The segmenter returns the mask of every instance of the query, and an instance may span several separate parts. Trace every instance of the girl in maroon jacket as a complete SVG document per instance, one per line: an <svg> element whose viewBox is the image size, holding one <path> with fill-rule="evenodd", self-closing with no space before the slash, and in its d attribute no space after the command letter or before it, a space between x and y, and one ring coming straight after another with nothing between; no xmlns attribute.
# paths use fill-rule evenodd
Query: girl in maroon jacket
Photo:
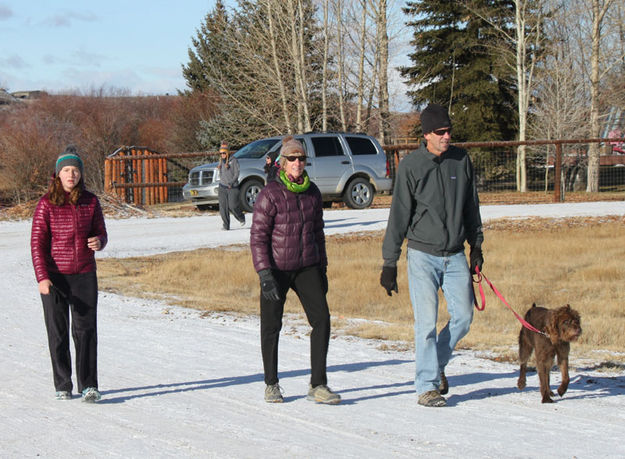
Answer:
<svg viewBox="0 0 625 459"><path fill-rule="evenodd" d="M310 341L311 349L311 378L307 398L318 403L335 404L340 403L341 397L327 387L326 362L330 332L330 316L326 297L328 286L326 271L327 265L324 231L322 198L318 188L309 178L304 169L306 165L306 155L301 143L290 136L284 138L281 149L279 175L260 192L254 206L253 221L250 235L252 256L255 269L259 273L261 288L260 306L261 316L261 347L264 369L265 387L265 401L270 403L283 402L282 392L278 382L278 343L286 294L290 288L298 295L312 329Z"/></svg>
<svg viewBox="0 0 625 459"><path fill-rule="evenodd" d="M101 398L98 388L97 369L97 302L98 292L94 252L103 249L107 242L107 234L100 204L96 196L84 188L83 163L74 146L70 146L57 158L54 178L47 192L39 201L33 216L31 239L31 255L42 300L57 399L66 400L72 397L71 363L69 333L69 316L71 311L71 330L76 352L76 369L78 390L85 402L95 402Z"/></svg>

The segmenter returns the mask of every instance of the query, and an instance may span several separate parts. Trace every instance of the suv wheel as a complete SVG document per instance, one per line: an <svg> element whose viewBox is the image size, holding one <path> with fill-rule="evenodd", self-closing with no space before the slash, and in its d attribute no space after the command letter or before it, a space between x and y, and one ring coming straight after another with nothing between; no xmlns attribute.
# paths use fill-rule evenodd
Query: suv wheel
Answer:
<svg viewBox="0 0 625 459"><path fill-rule="evenodd" d="M344 193L344 201L347 206L354 209L362 209L368 207L372 204L375 193L373 187L369 181L363 178L357 178L348 183Z"/></svg>
<svg viewBox="0 0 625 459"><path fill-rule="evenodd" d="M240 189L240 193L241 207L243 211L248 212L253 212L253 206L259 193L264 186L263 182L257 179L250 179L243 184Z"/></svg>

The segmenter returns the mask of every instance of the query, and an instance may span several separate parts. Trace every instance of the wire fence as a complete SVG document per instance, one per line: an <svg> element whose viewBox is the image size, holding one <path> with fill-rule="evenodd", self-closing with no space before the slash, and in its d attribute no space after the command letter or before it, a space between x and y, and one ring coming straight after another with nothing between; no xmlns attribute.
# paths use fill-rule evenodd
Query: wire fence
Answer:
<svg viewBox="0 0 625 459"><path fill-rule="evenodd" d="M520 142L470 142L453 144L468 150L475 168L479 192L517 192L517 146L526 145L526 175L527 191L541 191L553 194L555 203L563 201L567 192L585 191L588 163L588 146L592 143L600 143L599 192L625 192L625 139L569 139L565 140L539 140ZM149 155L144 153L145 147L123 147L134 154L127 156L117 151L107 158L109 173L104 187L128 202L145 204L164 201L155 198L155 190L166 186L165 200L171 202L182 201L182 186L186 183L190 169L197 165L217 160L218 152L205 152L166 154L149 151ZM403 142L382 147L387 154L390 175L394 178L397 165L404 156L420 146L413 139L402 139ZM154 161L167 161L167 168L157 167L158 173L146 174ZM405 143L410 140L414 143Z"/></svg>
<svg viewBox="0 0 625 459"><path fill-rule="evenodd" d="M511 141L505 142L474 142L458 143L454 145L467 149L475 168L479 191L490 192L504 192L517 191L517 146L526 145L526 163L527 191L536 191L553 192L555 202L564 201L566 192L585 191L588 165L588 146L592 143L600 143L599 192L618 192L625 191L625 139L564 139L562 140L540 140L520 142ZM393 175L398 162L407 154L418 147L418 142L383 146L390 160Z"/></svg>

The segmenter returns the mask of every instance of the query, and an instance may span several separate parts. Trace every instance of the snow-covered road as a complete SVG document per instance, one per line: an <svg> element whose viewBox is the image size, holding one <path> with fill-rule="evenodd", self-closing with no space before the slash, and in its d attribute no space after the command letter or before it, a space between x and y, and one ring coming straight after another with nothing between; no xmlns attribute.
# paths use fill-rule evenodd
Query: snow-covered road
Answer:
<svg viewBox="0 0 625 459"><path fill-rule="evenodd" d="M447 371L451 388L446 409L430 409L417 406L413 385L414 369L413 353L380 350L377 342L347 337L332 338L329 355L329 385L344 397L339 406L319 406L305 400L309 367L307 329L297 317L287 318L280 345L280 373L286 404L266 404L263 399L262 365L260 355L257 318L218 314L207 315L159 302L134 299L107 293L100 294L99 327L99 375L103 399L98 405L84 405L77 397L70 401L55 401L41 307L29 255L29 222L0 222L0 305L0 457L391 457L625 457L625 446L621 440L625 423L625 369L600 373L590 365L572 370L569 392L552 405L541 405L536 373L530 373L526 391L516 390L517 365L492 362L465 350L452 360ZM107 220L110 242L102 256L130 256L248 242L250 226L223 233L218 215L182 218ZM536 216L555 217L570 215L625 215L625 202L482 207L483 219ZM388 209L359 211L326 211L327 234L384 229ZM554 386L560 375L553 373Z"/></svg>

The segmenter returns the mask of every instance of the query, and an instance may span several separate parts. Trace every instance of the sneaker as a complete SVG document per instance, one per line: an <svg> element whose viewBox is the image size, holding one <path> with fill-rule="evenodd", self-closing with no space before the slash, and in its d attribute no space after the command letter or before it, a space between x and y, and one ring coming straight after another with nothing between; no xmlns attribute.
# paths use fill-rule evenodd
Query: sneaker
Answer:
<svg viewBox="0 0 625 459"><path fill-rule="evenodd" d="M57 391L55 395L56 400L70 400L72 397L71 391Z"/></svg>
<svg viewBox="0 0 625 459"><path fill-rule="evenodd" d="M222 226L222 230L227 231L229 231L229 228L224 225Z"/></svg>
<svg viewBox="0 0 625 459"><path fill-rule="evenodd" d="M418 404L428 407L441 407L446 406L446 402L445 398L441 396L440 392L437 390L433 390L420 394L418 398Z"/></svg>
<svg viewBox="0 0 625 459"><path fill-rule="evenodd" d="M99 391L95 388L93 387L86 387L82 392L82 401L88 403L94 403L100 400L101 399L101 395Z"/></svg>
<svg viewBox="0 0 625 459"><path fill-rule="evenodd" d="M340 395L334 392L328 387L325 385L320 385L313 388L310 384L309 389L307 396L307 400L313 401L317 403L328 404L336 404L340 403L341 399Z"/></svg>
<svg viewBox="0 0 625 459"><path fill-rule="evenodd" d="M447 379L445 375L444 371L441 371L440 376L440 382L439 391L441 395L444 395L448 393L449 387Z"/></svg>
<svg viewBox="0 0 625 459"><path fill-rule="evenodd" d="M283 401L282 390L278 383L270 385L266 385L264 398L267 403L282 403Z"/></svg>

